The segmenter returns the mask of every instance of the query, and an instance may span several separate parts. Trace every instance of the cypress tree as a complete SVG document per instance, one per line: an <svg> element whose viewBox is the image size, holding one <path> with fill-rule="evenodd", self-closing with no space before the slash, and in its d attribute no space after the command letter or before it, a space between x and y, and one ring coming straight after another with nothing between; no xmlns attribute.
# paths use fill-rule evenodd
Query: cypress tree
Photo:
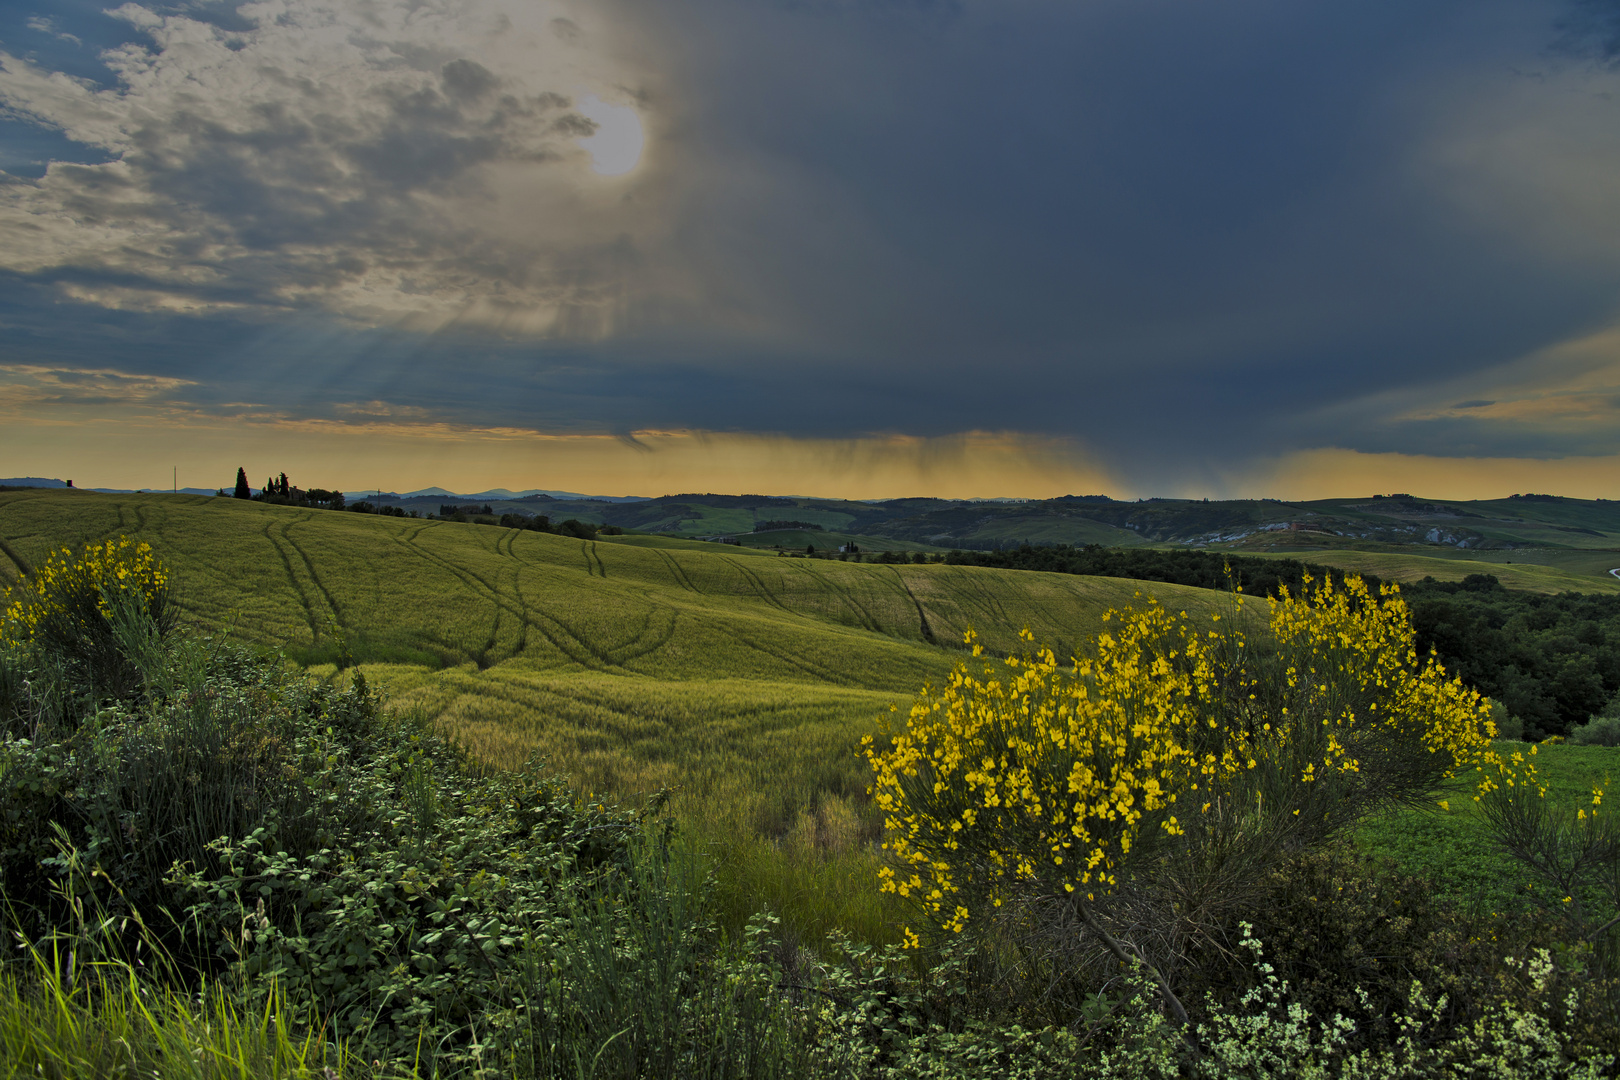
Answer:
<svg viewBox="0 0 1620 1080"><path fill-rule="evenodd" d="M234 490L234 497L238 499L251 500L252 492L243 467L239 467Z"/></svg>

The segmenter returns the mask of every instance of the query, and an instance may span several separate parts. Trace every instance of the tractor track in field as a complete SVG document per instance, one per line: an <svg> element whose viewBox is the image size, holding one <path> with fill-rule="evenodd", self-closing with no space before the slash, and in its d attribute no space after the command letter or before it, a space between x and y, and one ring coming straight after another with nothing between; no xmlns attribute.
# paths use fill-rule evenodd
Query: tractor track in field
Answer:
<svg viewBox="0 0 1620 1080"><path fill-rule="evenodd" d="M395 539L406 549L453 574L499 609L503 608L537 631L560 653L587 669L604 670L618 666L616 662L559 619L536 609L533 615L554 625L561 634L554 633L532 615L526 605L516 606L493 586L474 571L464 568L410 540L402 537Z"/></svg>
<svg viewBox="0 0 1620 1080"><path fill-rule="evenodd" d="M598 576L604 579L608 576L600 555L596 550L596 543L592 541L580 540L581 552L584 557L588 576Z"/></svg>
<svg viewBox="0 0 1620 1080"><path fill-rule="evenodd" d="M994 593L986 588L976 575L970 574L957 574L956 578L970 582L973 592L985 598L983 603L978 605L993 618L1005 623L1012 622L1004 607Z"/></svg>
<svg viewBox="0 0 1620 1080"><path fill-rule="evenodd" d="M822 586L840 598L848 608L855 612L863 628L880 633L884 632L882 625L872 616L871 612L846 589L834 579L831 573L820 574L805 567L798 566L796 559L794 569L802 574L810 575Z"/></svg>
<svg viewBox="0 0 1620 1080"><path fill-rule="evenodd" d="M474 659L476 667L481 671L486 670L492 666L496 661L491 660L490 654L498 645L499 636L504 606L497 603L494 608L494 617L490 625L489 633Z"/></svg>
<svg viewBox="0 0 1620 1080"><path fill-rule="evenodd" d="M916 609L920 624L921 637L930 644L937 645L938 643L927 619L923 606L920 601L912 591L909 585L896 567L890 566L904 591L911 599Z"/></svg>
<svg viewBox="0 0 1620 1080"><path fill-rule="evenodd" d="M674 557L670 553L653 547L652 550L667 564L676 583L688 591L695 593L701 593L692 583L690 579Z"/></svg>
<svg viewBox="0 0 1620 1080"><path fill-rule="evenodd" d="M519 534L519 530L513 529L508 531L502 536L497 538L496 550L497 554L502 554L501 545L504 540L505 546L504 556L518 562L518 557L515 551L515 540Z"/></svg>
<svg viewBox="0 0 1620 1080"><path fill-rule="evenodd" d="M471 657L479 670L486 670L494 664L489 655L497 643L503 610L511 606L497 587L476 573L428 550L411 538L395 537L396 541L413 554L447 570L491 603L493 611L489 634ZM527 625L529 620L520 606L514 613ZM558 646L565 655L570 655L568 651ZM526 642L526 633L522 636Z"/></svg>
<svg viewBox="0 0 1620 1080"><path fill-rule="evenodd" d="M300 604L304 608L305 617L312 634L312 643L319 638L320 627L309 598L305 590L294 571L291 559L281 544L272 533L273 519L267 519L263 528L263 534L279 556Z"/></svg>
<svg viewBox="0 0 1620 1080"><path fill-rule="evenodd" d="M767 646L757 637L751 637L722 623L716 623L714 628L738 641L744 647L772 657L817 678L818 680L842 686L851 685L829 670L809 663L794 654Z"/></svg>
<svg viewBox="0 0 1620 1080"><path fill-rule="evenodd" d="M315 587L333 613L333 619L337 626L346 628L341 605L321 580L313 561L305 550L291 535L291 525L305 523L311 520L312 516L305 516L296 521L283 524L281 531L284 539L297 553L304 564Z"/></svg>
<svg viewBox="0 0 1620 1080"><path fill-rule="evenodd" d="M0 538L0 550L18 569L21 576L26 576L32 573L32 569L25 559L19 554L7 543Z"/></svg>
<svg viewBox="0 0 1620 1080"><path fill-rule="evenodd" d="M660 605L649 608L646 620L637 635L622 650L616 663L622 666L626 663L655 652L663 647L674 638L679 619L679 613L675 609ZM666 616L668 621L661 633L652 628L654 617L660 614ZM650 631L652 636L650 642L643 640L648 636Z"/></svg>
<svg viewBox="0 0 1620 1080"><path fill-rule="evenodd" d="M523 594L521 579L523 565L514 555L513 559L515 564L512 568L513 578L513 591L520 611L527 613L529 606ZM531 628L531 620L525 616L520 619L520 627L518 639L513 656L521 655L527 650L529 629Z"/></svg>
<svg viewBox="0 0 1620 1080"><path fill-rule="evenodd" d="M728 556L719 556L725 561L733 566L753 587L755 592L758 596L786 613L797 615L801 614L782 603L769 589L758 575L735 559Z"/></svg>

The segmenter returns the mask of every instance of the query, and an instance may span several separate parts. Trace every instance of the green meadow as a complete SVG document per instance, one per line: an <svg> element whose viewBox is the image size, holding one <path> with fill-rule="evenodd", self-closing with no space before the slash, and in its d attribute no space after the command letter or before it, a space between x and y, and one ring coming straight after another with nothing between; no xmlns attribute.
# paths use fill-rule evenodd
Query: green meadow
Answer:
<svg viewBox="0 0 1620 1080"><path fill-rule="evenodd" d="M1080 649L1101 629L1103 613L1153 596L1182 610L1205 610L1225 602L1218 593L1163 584L960 566L858 563L635 533L589 541L490 526L308 510L221 498L32 490L0 494L0 576L13 581L53 549L123 535L149 542L175 571L178 603L189 625L281 653L318 676L340 681L359 669L399 707L438 723L483 763L503 770L541 763L586 790L633 803L664 789L688 836L728 868L719 883L723 902L738 917L763 901L808 935L842 926L882 940L891 921L872 885L881 823L869 804L859 742L964 657L961 634L971 626L993 653L1016 649L1020 627L1062 651ZM1362 828L1363 846L1499 906L1510 903L1524 882L1504 874L1466 797L1451 810L1394 814ZM1507 587L1549 592L1592 586L1575 568L1480 559L1343 550L1308 552L1313 559L1398 580L1495 572ZM1588 787L1620 752L1558 746L1543 758L1559 787Z"/></svg>
<svg viewBox="0 0 1620 1080"><path fill-rule="evenodd" d="M1242 553L1267 557L1290 558L1378 576L1388 581L1411 582L1431 576L1440 581L1459 581L1471 574L1492 574L1508 589L1551 594L1563 592L1606 593L1620 592L1620 580L1608 574L1608 569L1620 567L1620 552L1609 550L1524 549L1506 551L1445 553L1442 549L1430 548L1419 553L1410 549L1367 550L1323 545L1247 550Z"/></svg>
<svg viewBox="0 0 1620 1080"><path fill-rule="evenodd" d="M1060 650L1078 649L1098 632L1105 611L1139 602L1150 587L1141 582L941 565L890 565L792 557L729 546L634 534L592 541L479 525L297 509L212 497L34 491L0 493L0 565L12 580L54 549L122 535L149 542L174 571L178 603L190 625L275 651L327 678L357 668L397 706L437 721L483 762L502 769L539 761L587 789L631 802L664 788L689 835L729 868L720 885L739 917L750 904L769 903L811 934L842 924L877 939L889 934L872 876L880 823L869 807L859 741L965 656L961 635L971 626L991 651L1012 651L1022 626ZM1155 584L1150 590L1166 604L1197 611L1224 602L1219 593Z"/></svg>
<svg viewBox="0 0 1620 1080"><path fill-rule="evenodd" d="M1434 805L1416 810L1392 811L1365 821L1357 831L1357 839L1364 850L1430 880L1439 897L1485 913L1517 914L1534 905L1536 888L1544 888L1525 867L1502 854L1474 797L1473 774L1465 774ZM1589 805L1593 789L1613 790L1615 778L1620 777L1620 748L1553 744L1534 747L1533 762L1557 809L1572 815L1578 807ZM1513 749L1530 756L1531 744L1498 743L1506 751Z"/></svg>

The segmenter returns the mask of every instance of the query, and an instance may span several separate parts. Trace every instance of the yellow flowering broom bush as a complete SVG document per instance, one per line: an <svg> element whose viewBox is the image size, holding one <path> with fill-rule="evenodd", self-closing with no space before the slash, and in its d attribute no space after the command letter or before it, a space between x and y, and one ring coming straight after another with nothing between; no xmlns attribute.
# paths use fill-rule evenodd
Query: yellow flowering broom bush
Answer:
<svg viewBox="0 0 1620 1080"><path fill-rule="evenodd" d="M1417 654L1407 609L1392 585L1373 596L1359 578L1307 585L1308 595L1269 601L1269 632L1249 637L1245 598L1236 595L1227 612L1198 619L1151 602L1139 610L1111 613L1092 655L1062 665L1049 648L954 671L941 689L925 688L887 744L866 740L875 801L884 813L888 859L880 887L914 900L933 937L993 930L1050 971L1074 971L1097 959L1141 964L1156 978L1172 1012L1186 1017L1171 988L1177 967L1193 949L1219 942L1220 933L1281 861L1329 838L1377 807L1428 800L1436 786L1476 760L1492 735L1487 702Z"/></svg>
<svg viewBox="0 0 1620 1080"><path fill-rule="evenodd" d="M130 653L139 650L142 640L163 637L173 628L175 611L170 601L169 574L149 545L122 538L86 544L78 554L66 548L53 553L18 585L0 597L0 647L14 653L24 649L68 667L76 680L98 694L120 695L139 682L140 672Z"/></svg>

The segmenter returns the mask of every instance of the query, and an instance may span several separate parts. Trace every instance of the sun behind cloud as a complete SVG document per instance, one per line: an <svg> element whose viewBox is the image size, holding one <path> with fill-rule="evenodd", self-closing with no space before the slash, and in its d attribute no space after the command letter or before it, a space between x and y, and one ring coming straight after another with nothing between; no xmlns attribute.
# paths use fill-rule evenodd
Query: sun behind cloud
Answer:
<svg viewBox="0 0 1620 1080"><path fill-rule="evenodd" d="M605 176L619 176L630 172L639 164L645 144L645 135L639 115L633 107L609 104L590 92L579 95L575 105L576 111L598 126L593 134L577 140L578 144L592 155L594 172Z"/></svg>
<svg viewBox="0 0 1620 1080"><path fill-rule="evenodd" d="M0 109L112 159L101 163L53 162L39 179L0 184L0 271L56 279L61 296L107 309L254 316L321 310L360 325L486 326L534 337L596 335L612 321L640 235L659 226L648 201L605 200L594 189L584 159L602 176L622 176L636 169L646 141L640 112L573 87L634 87L643 71L618 57L612 26L589 6L568 0L530 4L507 0L417 4L394 0L359 6L289 0L240 8L245 25L226 28L189 13L171 14L129 3L108 12L134 39L103 54L111 85L101 87L0 49Z"/></svg>

